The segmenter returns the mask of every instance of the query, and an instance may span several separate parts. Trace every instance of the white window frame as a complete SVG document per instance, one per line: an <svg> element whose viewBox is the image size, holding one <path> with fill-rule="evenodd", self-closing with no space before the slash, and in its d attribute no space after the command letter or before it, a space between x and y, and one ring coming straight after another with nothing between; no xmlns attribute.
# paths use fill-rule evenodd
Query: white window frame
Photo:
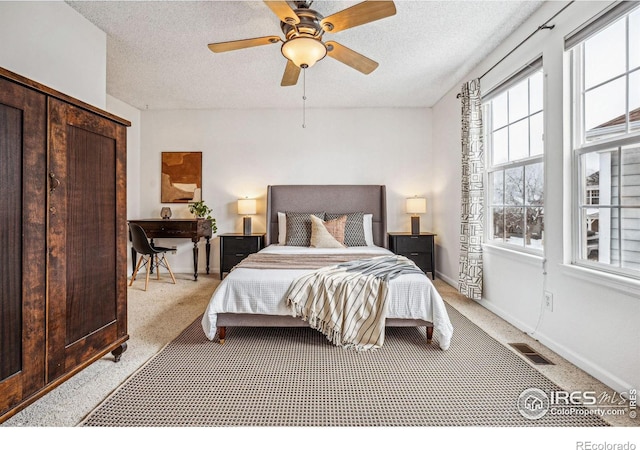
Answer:
<svg viewBox="0 0 640 450"><path fill-rule="evenodd" d="M603 211L618 210L618 217L622 217L622 209L635 206L617 205L603 205L600 196L598 205L589 205L588 199L583 185L585 169L582 165L582 156L606 150L617 150L619 156L622 148L630 146L640 146L640 131L632 130L629 118L629 80L631 75L639 72L640 68L629 68L629 34L628 17L639 5L624 1L607 10L565 40L565 50L570 51L571 108L572 177L571 213L572 219L572 240L571 265L625 277L640 279L640 270L629 269L611 264L588 259L588 246L583 240L585 234L582 211L589 206L594 206ZM585 118L584 95L589 90L584 89L583 44L587 39L624 17L627 22L625 41L627 48L625 73L616 75L589 88L591 90L617 79L625 77L626 99L625 111L627 119L624 125L615 126L619 134L606 138L589 141L585 140ZM622 227L618 227L618 234L620 234ZM601 216L600 227L604 223ZM587 254L582 256L583 248ZM621 242L620 235L617 242Z"/></svg>
<svg viewBox="0 0 640 450"><path fill-rule="evenodd" d="M541 55L489 91L483 98L483 110L484 132L486 146L484 180L486 188L485 193L486 217L484 242L490 246L501 247L512 251L539 256L544 255L544 237L542 237L542 245L540 249L525 246L527 242L523 239L523 245L512 244L501 239L494 239L493 232L492 197L493 193L492 184L492 173L500 171L506 172L510 168L523 167L523 176L526 176L525 166L541 163L543 167L543 210L545 210L546 196L546 171L545 162L546 144L544 140L544 135L546 128L546 116L545 112L546 102L546 84ZM489 105L491 101L511 88L540 71L542 74L542 109L534 114L543 113L543 149L541 154L503 163L493 164L492 158L493 154L492 143L492 117ZM524 224L526 228L527 208L533 208L524 203L520 206L523 211ZM533 115L529 113L522 120L527 120ZM523 238L527 231L523 229Z"/></svg>

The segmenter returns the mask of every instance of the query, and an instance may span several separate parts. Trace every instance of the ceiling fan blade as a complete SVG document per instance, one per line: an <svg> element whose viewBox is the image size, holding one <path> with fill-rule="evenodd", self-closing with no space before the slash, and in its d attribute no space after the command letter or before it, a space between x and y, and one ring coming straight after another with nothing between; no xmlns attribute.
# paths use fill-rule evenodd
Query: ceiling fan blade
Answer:
<svg viewBox="0 0 640 450"><path fill-rule="evenodd" d="M296 85L301 71L300 67L296 66L292 61L288 60L287 59L287 63L284 74L282 79L281 86L291 86Z"/></svg>
<svg viewBox="0 0 640 450"><path fill-rule="evenodd" d="M325 43L327 47L329 56L359 71L364 74L369 74L377 68L379 64L376 62L334 41L330 41Z"/></svg>
<svg viewBox="0 0 640 450"><path fill-rule="evenodd" d="M271 10L279 17L281 21L291 25L299 23L300 19L291 7L286 1L268 1L266 0L264 1Z"/></svg>
<svg viewBox="0 0 640 450"><path fill-rule="evenodd" d="M262 37L240 40L208 44L209 49L215 53L217 53L235 50L276 43L281 41L280 37L276 36L266 36Z"/></svg>
<svg viewBox="0 0 640 450"><path fill-rule="evenodd" d="M325 31L331 33L335 33L350 28L385 18L396 14L396 9L393 1L365 1L326 17L319 22Z"/></svg>

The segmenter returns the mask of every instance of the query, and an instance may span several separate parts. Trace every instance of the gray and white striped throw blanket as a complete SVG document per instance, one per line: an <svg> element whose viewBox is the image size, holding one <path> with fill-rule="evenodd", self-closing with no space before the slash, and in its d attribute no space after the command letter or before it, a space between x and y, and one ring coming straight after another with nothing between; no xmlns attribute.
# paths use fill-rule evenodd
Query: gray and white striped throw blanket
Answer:
<svg viewBox="0 0 640 450"><path fill-rule="evenodd" d="M351 261L319 269L296 278L292 283L285 297L294 317L299 317L308 322L311 327L323 333L335 345L358 350L366 350L378 348L383 345L385 333L386 307L388 292L388 282L398 276L411 273L425 274L412 261L405 257L397 255L386 255Z"/></svg>

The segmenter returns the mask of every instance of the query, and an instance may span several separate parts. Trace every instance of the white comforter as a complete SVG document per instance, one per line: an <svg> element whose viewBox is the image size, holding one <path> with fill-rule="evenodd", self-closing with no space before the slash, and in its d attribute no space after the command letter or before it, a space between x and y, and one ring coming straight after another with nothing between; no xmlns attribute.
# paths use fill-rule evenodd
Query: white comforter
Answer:
<svg viewBox="0 0 640 450"><path fill-rule="evenodd" d="M222 281L214 293L203 316L202 323L203 329L208 339L213 340L216 334L217 314L224 312L291 316L292 312L286 304L285 295L292 281L297 277L311 270L285 270L240 268L231 271ZM453 331L443 300L427 276L416 274L407 274L390 281L386 318L403 318L422 319L434 324L434 337L437 337L440 346L444 351L449 347ZM389 250L379 247L359 247L320 249L315 248L272 245L260 251L264 253L279 253L284 254L320 252L325 253L356 252L366 254L392 254Z"/></svg>

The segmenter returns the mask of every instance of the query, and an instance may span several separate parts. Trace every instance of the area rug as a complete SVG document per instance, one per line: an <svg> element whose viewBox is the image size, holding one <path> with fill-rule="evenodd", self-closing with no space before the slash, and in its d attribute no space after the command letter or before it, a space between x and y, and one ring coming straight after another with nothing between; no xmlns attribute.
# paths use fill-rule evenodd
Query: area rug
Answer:
<svg viewBox="0 0 640 450"><path fill-rule="evenodd" d="M224 346L206 339L198 319L130 378L81 422L80 426L100 427L285 426L329 426L352 427L379 426L607 426L603 420L578 408L572 414L532 417L520 412L522 393L528 390L545 393L561 390L521 357L495 340L452 307L447 307L455 330L449 351L442 351L435 341L427 345L424 328L387 328L384 346L376 351L360 352L335 347L316 330L301 328L229 328Z"/></svg>

